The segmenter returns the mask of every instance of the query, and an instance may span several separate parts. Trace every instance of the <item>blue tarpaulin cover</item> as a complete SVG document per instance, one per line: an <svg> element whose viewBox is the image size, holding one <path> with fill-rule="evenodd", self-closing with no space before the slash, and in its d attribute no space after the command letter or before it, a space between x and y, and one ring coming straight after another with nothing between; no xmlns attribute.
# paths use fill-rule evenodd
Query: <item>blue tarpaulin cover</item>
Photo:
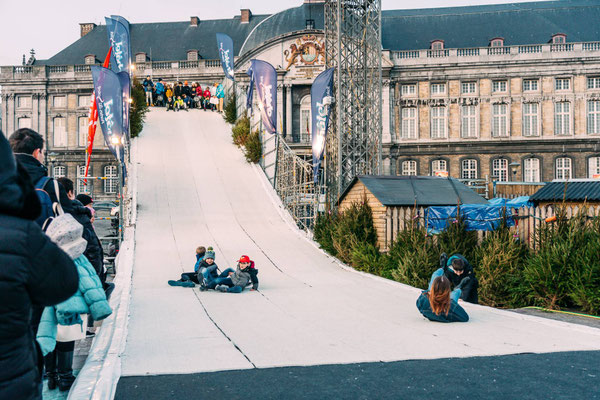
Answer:
<svg viewBox="0 0 600 400"><path fill-rule="evenodd" d="M504 205L489 205L469 204L460 206L460 215L463 219L466 225L466 229L470 231L476 230L489 231L493 230L498 227L502 220L505 212L506 212L508 226L514 226L514 220L509 206L507 213ZM448 223L457 223L457 206L445 206L443 207L428 207L425 211L425 217L428 232L435 234L442 232L446 227Z"/></svg>
<svg viewBox="0 0 600 400"><path fill-rule="evenodd" d="M523 207L533 207L534 205L530 200L529 196L520 196L513 199L496 198L488 200L490 205L499 206L505 206L511 209L517 209Z"/></svg>

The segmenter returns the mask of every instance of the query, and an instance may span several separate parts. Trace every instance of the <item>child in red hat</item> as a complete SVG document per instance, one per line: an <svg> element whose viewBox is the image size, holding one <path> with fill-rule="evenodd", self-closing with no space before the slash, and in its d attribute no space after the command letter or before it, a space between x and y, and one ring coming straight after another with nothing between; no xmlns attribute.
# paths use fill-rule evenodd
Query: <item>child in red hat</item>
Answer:
<svg viewBox="0 0 600 400"><path fill-rule="evenodd" d="M258 271L255 267L255 263L246 255L242 255L238 261L237 269L227 278L221 280L219 285L214 289L222 292L237 293L241 293L245 287L252 283L252 290L258 290L258 280L257 275Z"/></svg>

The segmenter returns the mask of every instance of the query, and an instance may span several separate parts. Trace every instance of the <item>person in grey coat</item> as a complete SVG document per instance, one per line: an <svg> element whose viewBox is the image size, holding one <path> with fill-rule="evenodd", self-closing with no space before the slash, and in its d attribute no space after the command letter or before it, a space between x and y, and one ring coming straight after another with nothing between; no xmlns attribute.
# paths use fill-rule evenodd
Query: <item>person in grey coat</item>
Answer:
<svg viewBox="0 0 600 400"><path fill-rule="evenodd" d="M235 272L230 273L228 278L222 279L220 281L220 285L215 288L222 292L237 293L241 293L245 287L252 283L252 291L257 290L258 288L258 280L257 276L258 272L253 261L248 256L244 255L238 260L237 270L236 268Z"/></svg>

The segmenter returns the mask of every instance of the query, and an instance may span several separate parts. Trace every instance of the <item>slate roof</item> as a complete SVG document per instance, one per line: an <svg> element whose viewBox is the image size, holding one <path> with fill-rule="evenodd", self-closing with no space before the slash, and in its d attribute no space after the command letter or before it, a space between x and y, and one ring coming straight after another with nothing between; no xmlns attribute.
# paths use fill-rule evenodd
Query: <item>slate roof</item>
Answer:
<svg viewBox="0 0 600 400"><path fill-rule="evenodd" d="M600 40L600 27L597 22L600 18L600 0L562 0L552 1L459 7L406 10L391 10L382 12L383 49L401 50L426 49L430 47L430 40L443 39L445 48L487 47L490 39L503 36L506 45L540 44L548 42L554 33L566 33L568 42L595 41Z"/></svg>
<svg viewBox="0 0 600 400"><path fill-rule="evenodd" d="M431 40L444 39L446 48L486 47L492 37L504 37L506 45L539 44L548 42L554 33L566 33L568 42L600 41L600 0L562 0L524 3L404 10L387 10L382 12L382 47L387 50L429 49ZM235 55L245 54L269 40L287 33L304 30L307 19L313 18L316 29L324 29L324 4L303 4L271 15L253 15L249 24L241 24L239 16L231 19L201 20L199 27L191 27L189 22L145 23L131 25L133 53L144 52L152 56L152 61L171 60L186 60L187 50L198 49L201 57L207 59L218 59L215 32L225 32L233 38ZM97 27L85 36L49 59L37 62L53 65L82 64L86 54L95 54L100 61L108 50L106 27L102 25Z"/></svg>
<svg viewBox="0 0 600 400"><path fill-rule="evenodd" d="M529 200L535 203L544 202L560 202L564 200L568 202L582 202L587 199L589 201L600 202L600 180L595 180L593 181L549 182L535 193ZM565 191L565 184L566 186L566 194Z"/></svg>
<svg viewBox="0 0 600 400"><path fill-rule="evenodd" d="M385 206L413 206L416 201L416 206L456 206L459 199L461 204L488 204L487 200L454 178L446 178L422 176L382 176L362 175L355 178L340 198L340 203L345 196L359 179L375 197Z"/></svg>
<svg viewBox="0 0 600 400"><path fill-rule="evenodd" d="M201 20L197 27L190 26L190 21L181 22L147 23L131 24L130 28L133 58L137 52L144 52L154 61L187 60L187 50L198 50L201 58L206 59L219 59L216 41L216 33L225 33L232 37L234 45L234 51L237 55L243 42L250 33L268 15L253 15L249 23L241 24L239 18L215 20ZM105 24L96 27L89 33L43 63L50 65L60 65L83 64L85 55L94 54L101 62L108 51L108 40Z"/></svg>

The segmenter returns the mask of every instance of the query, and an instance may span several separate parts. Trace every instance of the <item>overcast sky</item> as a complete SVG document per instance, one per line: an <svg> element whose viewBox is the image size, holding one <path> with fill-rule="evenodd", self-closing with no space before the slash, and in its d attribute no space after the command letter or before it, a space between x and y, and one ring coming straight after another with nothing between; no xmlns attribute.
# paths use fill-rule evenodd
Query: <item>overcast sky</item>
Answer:
<svg viewBox="0 0 600 400"><path fill-rule="evenodd" d="M20 65L24 52L28 57L30 48L35 49L37 59L47 59L79 38L80 34L79 23L88 22L104 25L104 17L113 14L121 15L133 23L150 22L181 21L188 20L190 16L197 16L201 19L231 18L239 13L240 8L249 8L255 14L273 13L302 4L303 0L180 0L103 0L99 1L79 0L0 0L0 65ZM511 2L506 0L423 0L419 2L412 0L382 0L383 9L415 8L416 3L419 8L433 7L506 3Z"/></svg>

